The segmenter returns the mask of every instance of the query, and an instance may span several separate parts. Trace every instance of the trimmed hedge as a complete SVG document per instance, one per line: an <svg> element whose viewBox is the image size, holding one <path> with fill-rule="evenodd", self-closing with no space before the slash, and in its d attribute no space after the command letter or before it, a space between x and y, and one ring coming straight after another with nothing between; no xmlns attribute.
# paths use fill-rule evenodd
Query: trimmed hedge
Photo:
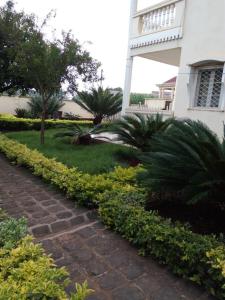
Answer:
<svg viewBox="0 0 225 300"><path fill-rule="evenodd" d="M214 236L205 236L193 233L189 228L179 223L173 224L170 220L162 218L154 212L148 212L144 210L145 198L145 191L137 186L136 181L136 174L141 171L141 167L124 169L120 167L116 168L114 172L94 176L80 172L75 168L69 168L53 159L48 159L37 151L28 149L27 147L0 134L0 149L9 159L13 160L17 163L27 166L32 169L35 174L42 177L66 192L69 196L86 205L90 205L99 206L100 217L105 224L117 231L134 244L141 248L141 254L149 254L155 257L162 263L168 265L173 272L182 277L187 278L206 288L211 294L216 296L220 299L225 299L225 245Z"/></svg>
<svg viewBox="0 0 225 300"><path fill-rule="evenodd" d="M174 224L168 219L160 217L157 213L146 211L143 207L129 204L124 200L124 196L118 193L112 197L112 193L101 196L107 200L102 199L99 209L99 213L102 220L108 226L121 234L132 243L140 248L140 253L153 256L161 263L167 265L176 274L182 277L190 280L205 287L211 294L218 297L218 299L225 299L225 245L221 242L217 240L215 236L211 236L196 234L189 230L188 227L178 223ZM111 200L108 199L111 195Z"/></svg>
<svg viewBox="0 0 225 300"><path fill-rule="evenodd" d="M31 119L17 118L13 116L7 115L0 115L0 131L13 131L34 130L40 130L41 124L41 120L39 119ZM46 129L60 127L67 126L71 126L74 124L76 124L84 126L92 125L92 121L85 121L57 120L46 120L45 123L45 127Z"/></svg>
<svg viewBox="0 0 225 300"><path fill-rule="evenodd" d="M31 236L25 236L27 233L26 223L24 219L17 220L12 218L9 218L0 210L1 219L0 224L0 299L22 300L33 299L51 299L64 300L68 299L75 300L84 300L92 291L88 289L86 281L83 285L76 285L76 293L69 296L66 294L65 289L70 282L68 273L65 268L57 268L54 263L53 259L49 256L45 254L43 249L40 244L34 244Z"/></svg>
<svg viewBox="0 0 225 300"><path fill-rule="evenodd" d="M128 192L133 192L144 193L142 189L137 187L135 181L137 173L142 169L140 167L130 168L115 167L115 171L99 175L95 175L85 174L79 171L75 168L69 168L63 164L53 159L49 159L47 158L36 150L31 150L26 146L6 137L6 136L0 134L0 151L6 154L9 159L14 161L18 164L31 168L34 174L40 176L51 183L55 185L62 190L70 197L76 199L78 202L87 206L97 206L100 199L100 195L106 191L115 190L122 190Z"/></svg>

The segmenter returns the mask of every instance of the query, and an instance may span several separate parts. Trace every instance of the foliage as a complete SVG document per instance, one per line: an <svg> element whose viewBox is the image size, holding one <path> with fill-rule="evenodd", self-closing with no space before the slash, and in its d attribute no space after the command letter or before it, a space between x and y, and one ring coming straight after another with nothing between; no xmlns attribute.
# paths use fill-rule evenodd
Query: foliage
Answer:
<svg viewBox="0 0 225 300"><path fill-rule="evenodd" d="M190 203L194 203L205 200L224 203L225 195L225 140L221 142L217 136L205 125L199 121L185 120L187 121L174 121L172 127L170 127L166 134L156 137L154 143L153 152L146 155L143 161L148 170L145 177L145 183L152 191L173 191L182 193L182 198Z"/></svg>
<svg viewBox="0 0 225 300"><path fill-rule="evenodd" d="M135 178L140 171L140 167L122 170L125 177L124 179L117 175L122 171L120 166L118 172L116 167L115 177L113 173L97 175L85 174L79 171L75 168L69 168L61 163L51 159L47 158L36 150L31 150L25 146L2 135L0 137L0 151L6 154L7 157L19 164L27 166L33 170L34 174L42 177L46 180L55 185L67 193L68 196L75 199L80 203L87 205L95 206L98 205L100 195L108 190L115 190L138 191L139 189L135 182Z"/></svg>
<svg viewBox="0 0 225 300"><path fill-rule="evenodd" d="M91 128L84 127L77 125L79 124L74 124L74 125L69 131L65 131L59 132L54 135L55 138L59 138L70 137L71 139L71 143L73 144L77 144L86 145L91 143L94 138L92 138L91 134L96 134L98 133L100 128L98 126Z"/></svg>
<svg viewBox="0 0 225 300"><path fill-rule="evenodd" d="M24 81L21 75L16 69L12 67L16 59L19 49L24 47L26 43L30 41L34 36L38 37L40 34L37 29L34 16L26 14L22 11L19 12L15 11L13 1L7 1L5 5L0 8L0 72L0 91L1 93L6 91L8 94L12 94L19 90L22 92L26 92L31 87L28 83Z"/></svg>
<svg viewBox="0 0 225 300"><path fill-rule="evenodd" d="M49 117L53 117L52 118L57 115L57 112L65 105L63 102L63 98L61 94L53 94L55 95L51 96L46 104L45 111L45 118L48 119ZM43 98L38 94L34 96L33 96L28 103L30 110L31 113L34 118L38 118L41 117L42 112L44 103L43 102Z"/></svg>
<svg viewBox="0 0 225 300"><path fill-rule="evenodd" d="M125 167L129 165L125 161L121 161L121 159L117 157L117 151L128 151L128 149L122 145L106 143L93 143L90 145L75 145L71 144L70 137L66 137L61 139L60 141L54 137L55 134L64 130L63 128L52 129L46 130L46 138L45 145L40 145L38 138L39 134L37 131L26 131L6 133L7 137L14 139L21 143L27 145L31 149L36 149L42 153L49 158L54 158L58 161L63 163L69 167L76 167L80 171L91 174L100 174L112 171L116 166L120 165Z"/></svg>
<svg viewBox="0 0 225 300"><path fill-rule="evenodd" d="M120 196L118 192L116 196L111 195L111 200L108 194L102 196L99 210L100 216L104 223L115 230L120 233L126 238L141 249L140 253L145 254L149 254L157 258L162 264L166 264L176 274L205 287L211 294L215 295L220 299L224 299L225 295L225 246L213 236L205 236L193 233L186 227L178 223L174 224L168 219L164 219L154 212L146 212L143 207L137 205L136 200L134 203L124 200L124 192Z"/></svg>
<svg viewBox="0 0 225 300"><path fill-rule="evenodd" d="M26 110L28 109L21 108L17 108L15 109L16 117L19 118L30 118L32 116L30 111Z"/></svg>
<svg viewBox="0 0 225 300"><path fill-rule="evenodd" d="M96 176L92 176L79 172L74 168L70 169L54 160L46 158L36 151L29 150L27 147L16 142L8 139L4 136L0 136L0 150L6 154L10 159L15 161L20 164L30 167L36 175L40 176L52 183L56 185L70 196L87 205L92 204L98 204L100 216L104 223L119 232L126 238L137 246L141 248L141 253L145 254L149 254L157 258L162 263L168 265L174 273L204 286L211 294L215 295L220 299L224 299L225 295L225 280L224 265L225 249L224 244L219 241L213 236L205 236L193 233L185 226L178 223L174 224L169 220L161 217L156 212L148 212L144 210L145 198L145 192L136 185L136 177L142 168L117 169L113 172ZM39 276L43 281L43 276ZM6 292L9 287L7 285Z"/></svg>
<svg viewBox="0 0 225 300"><path fill-rule="evenodd" d="M114 93L109 89L104 89L101 87L97 88L99 89L92 88L90 92L83 91L78 93L78 97L73 100L84 109L90 113L94 116L94 122L93 120L94 125L97 125L101 123L104 118L112 116L120 112L122 107L122 95L119 93Z"/></svg>
<svg viewBox="0 0 225 300"><path fill-rule="evenodd" d="M39 244L34 244L31 237L25 237L12 249L8 249L0 248L0 299L10 299L14 300L19 299L23 300L32 299L55 299L64 300L68 299L65 289L69 282L68 277L68 272L63 268L56 268L53 259L46 255ZM82 285L77 285L77 293L72 295L71 296L70 300L83 300L92 292L87 287L86 283Z"/></svg>
<svg viewBox="0 0 225 300"><path fill-rule="evenodd" d="M13 52L14 55L9 56L10 61L9 68L12 74L16 74L20 80L21 84L21 88L28 87L40 94L42 99L41 126L41 131L40 142L44 144L45 119L50 100L54 95L58 93L63 86L68 86L67 91L73 94L77 89L78 84L77 79L85 82L98 80L97 71L99 63L93 59L88 52L83 49L78 40L75 40L70 31L63 33L61 38L52 37L52 40L47 40L44 34L44 28L48 23L51 13L47 16L41 26L39 26L35 15L26 15L23 13L18 13L14 10L14 6L11 1L6 10L12 20L12 28L15 27L19 32L22 31L22 36L23 40L18 45ZM25 17L25 30L19 28L20 24L16 23ZM9 44L9 54L13 47ZM4 10L3 8L3 17L5 17ZM7 24L7 16L6 21Z"/></svg>
<svg viewBox="0 0 225 300"><path fill-rule="evenodd" d="M72 113L65 113L63 119L70 120L79 120L80 116L78 115L76 115Z"/></svg>
<svg viewBox="0 0 225 300"><path fill-rule="evenodd" d="M27 223L25 219L23 218L17 220L13 218L6 218L5 220L1 221L0 222L0 247L8 248L12 248L17 244L20 239L24 237L27 233Z"/></svg>
<svg viewBox="0 0 225 300"><path fill-rule="evenodd" d="M40 119L36 119L18 118L11 115L0 115L0 131L9 131L7 132L13 131L34 130L40 130L41 126L41 121ZM45 129L54 128L74 126L74 124L82 125L83 126L90 126L92 122L86 121L81 121L61 120L46 120L45 123Z"/></svg>
<svg viewBox="0 0 225 300"><path fill-rule="evenodd" d="M171 119L164 121L162 116L158 114L156 115L144 116L140 114L135 114L131 116L123 116L120 120L116 120L112 126L108 128L108 132L109 131L117 135L116 139L123 142L123 143L139 149L144 152L150 151L151 147L152 139L155 135L163 132L167 129L171 122Z"/></svg>
<svg viewBox="0 0 225 300"><path fill-rule="evenodd" d="M153 98L154 97L150 94L140 93L131 93L130 98L130 103L133 104L140 104L138 103L144 104L145 99Z"/></svg>

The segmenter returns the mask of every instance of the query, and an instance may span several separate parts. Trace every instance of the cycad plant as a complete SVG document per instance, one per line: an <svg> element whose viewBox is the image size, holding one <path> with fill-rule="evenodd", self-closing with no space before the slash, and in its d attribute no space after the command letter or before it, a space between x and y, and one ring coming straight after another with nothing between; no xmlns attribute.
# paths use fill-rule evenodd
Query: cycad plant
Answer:
<svg viewBox="0 0 225 300"><path fill-rule="evenodd" d="M107 130L116 135L116 139L123 142L125 144L133 147L145 152L151 150L152 137L163 132L167 129L171 122L171 118L164 121L162 115L158 114L155 115L145 116L141 114L135 114L130 116L125 116L118 120L114 122L112 126Z"/></svg>
<svg viewBox="0 0 225 300"><path fill-rule="evenodd" d="M99 89L92 88L90 92L85 91L81 92L78 93L78 97L73 100L84 109L93 115L94 119L93 121L94 125L97 125L101 123L103 119L115 115L121 111L122 105L122 94L120 93L112 93L109 88L105 89L101 87L97 88Z"/></svg>
<svg viewBox="0 0 225 300"><path fill-rule="evenodd" d="M194 121L190 120L180 121L175 120L168 130L166 134L161 135L154 138L152 152L145 154L142 161L147 169L146 175L143 182L153 191L160 192L179 192L183 200L189 203L196 203L203 200L219 202L225 202L225 140L221 141L207 126L199 121Z"/></svg>
<svg viewBox="0 0 225 300"><path fill-rule="evenodd" d="M59 138L70 137L71 139L71 143L74 144L88 145L89 144L93 141L92 135L99 133L101 131L100 127L97 126L93 128L86 127L77 125L78 124L74 124L72 128L68 128L68 131L64 131L56 133L54 136L55 138Z"/></svg>
<svg viewBox="0 0 225 300"><path fill-rule="evenodd" d="M46 110L46 114L45 118L48 118L49 116L54 117L55 114L64 106L62 94L55 94L49 99L46 105L45 112ZM32 96L31 100L28 103L31 113L34 117L41 117L41 115L43 111L43 105L44 105L42 97L38 94L37 94L33 96Z"/></svg>

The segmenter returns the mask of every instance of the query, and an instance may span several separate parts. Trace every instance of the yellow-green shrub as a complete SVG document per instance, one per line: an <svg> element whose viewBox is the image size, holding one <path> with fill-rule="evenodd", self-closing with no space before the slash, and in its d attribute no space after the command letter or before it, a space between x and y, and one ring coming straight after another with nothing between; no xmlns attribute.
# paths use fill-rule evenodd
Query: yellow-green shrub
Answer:
<svg viewBox="0 0 225 300"><path fill-rule="evenodd" d="M41 246L33 243L31 237L24 237L14 249L6 249L0 248L0 299L5 300L11 300L44 299L48 299L65 300L69 298L65 291L65 287L69 284L68 273L64 268L57 268L54 263L53 259L49 256L45 254ZM73 300L84 300L91 292L87 287L86 282L83 286L77 285L77 293L72 295L70 299Z"/></svg>
<svg viewBox="0 0 225 300"><path fill-rule="evenodd" d="M174 224L168 219L162 218L156 212L147 211L135 202L133 206L125 199L123 194L118 193L113 196L112 192L109 198L107 194L102 195L103 199L100 203L99 211L101 219L107 225L121 234L127 239L141 249L140 252L143 254L150 255L154 257L163 264L167 265L174 273L205 287L211 294L217 296L219 300L225 299L225 245L214 236L201 235L194 233L187 227L178 223Z"/></svg>
<svg viewBox="0 0 225 300"><path fill-rule="evenodd" d="M117 167L114 172L97 175L84 174L75 168L69 168L63 164L53 159L49 159L47 158L36 150L31 150L24 145L10 139L3 135L0 135L0 151L6 154L9 159L14 161L18 164L27 166L33 170L34 174L42 177L46 180L57 186L62 190L66 192L70 197L74 198L79 202L88 205L97 205L98 203L100 194L110 190L119 190L121 189L134 192L140 190L135 183L136 174L142 169L140 167L134 168L125 168Z"/></svg>
<svg viewBox="0 0 225 300"><path fill-rule="evenodd" d="M39 119L32 119L18 118L14 116L10 115L1 115L0 113L0 131L12 131L33 130L40 130L41 124L41 120ZM86 121L74 120L76 121L68 120L53 120L49 119L45 121L45 129L52 128L63 126L72 126L73 124L77 124L85 126L89 125L93 125L91 121Z"/></svg>

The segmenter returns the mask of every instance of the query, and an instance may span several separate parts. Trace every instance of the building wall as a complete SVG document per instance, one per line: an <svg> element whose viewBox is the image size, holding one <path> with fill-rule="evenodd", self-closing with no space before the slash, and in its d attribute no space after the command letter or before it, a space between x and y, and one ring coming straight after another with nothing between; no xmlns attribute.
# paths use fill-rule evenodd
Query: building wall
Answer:
<svg viewBox="0 0 225 300"><path fill-rule="evenodd" d="M194 96L195 86L194 88L193 71L192 65L202 61L218 61L225 62L225 24L224 20L225 4L225 0L186 0L186 4L184 26L184 33L182 41L182 46L181 59L179 71L179 75L177 80L176 95L176 99L174 107L175 116L183 118L186 117L196 120L200 120L205 123L220 136L223 136L223 123L225 120L225 115L224 108L215 110L204 108L191 108L191 102ZM222 96L225 97L225 92Z"/></svg>
<svg viewBox="0 0 225 300"><path fill-rule="evenodd" d="M15 112L16 108L23 108L28 109L29 107L27 103L29 100L29 98L15 97L1 96L0 99L0 114L3 113L11 114L15 115ZM70 100L65 100L64 103L65 105L60 110L64 113L62 114L68 113L72 113L76 115L78 115L83 118L91 118L91 114L90 114L84 110L77 104Z"/></svg>

